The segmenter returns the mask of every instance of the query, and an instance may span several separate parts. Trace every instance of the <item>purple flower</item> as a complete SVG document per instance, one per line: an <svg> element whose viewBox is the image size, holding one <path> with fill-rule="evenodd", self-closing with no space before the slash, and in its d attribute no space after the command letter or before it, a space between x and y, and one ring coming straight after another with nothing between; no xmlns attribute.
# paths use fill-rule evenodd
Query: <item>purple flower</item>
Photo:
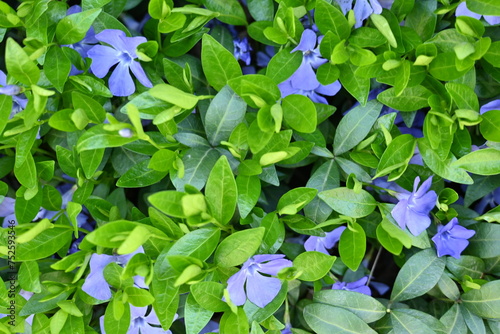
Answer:
<svg viewBox="0 0 500 334"><path fill-rule="evenodd" d="M411 193L398 193L399 202L392 210L392 216L403 230L407 226L411 233L416 236L428 228L431 223L429 216L430 211L434 208L437 198L437 194L433 191L429 191L432 183L432 175L417 189L421 177L415 177L413 192Z"/></svg>
<svg viewBox="0 0 500 334"><path fill-rule="evenodd" d="M87 277L82 287L82 290L94 298L100 300L107 300L111 298L112 294L109 285L105 280L103 272L105 267L110 263L114 262L120 265L125 265L136 253L144 253L142 246L134 252L129 254L123 255L92 254L90 261L90 273ZM134 281L136 285L142 288L146 288L143 277L139 276L135 276Z"/></svg>
<svg viewBox="0 0 500 334"><path fill-rule="evenodd" d="M466 229L466 228L459 225L457 218L453 218L446 226L439 225L437 234L431 239L436 245L438 257L441 257L446 255L450 255L458 259L462 251L468 246L469 242L467 239L471 238L475 233L475 231Z"/></svg>
<svg viewBox="0 0 500 334"><path fill-rule="evenodd" d="M483 114L489 111L494 110L500 110L500 99L496 100L494 100L487 103L480 108L480 114Z"/></svg>
<svg viewBox="0 0 500 334"><path fill-rule="evenodd" d="M325 254L330 255L327 249L333 248L333 247L340 239L341 235L346 228L345 226L341 226L329 232L327 232L325 237L310 236L305 242L304 245L306 251L316 251L321 252Z"/></svg>
<svg viewBox="0 0 500 334"><path fill-rule="evenodd" d="M342 88L338 80L331 84L324 86L317 80L316 75L311 66L304 62L291 77L278 85L281 92L282 98L292 94L300 94L309 97L314 102L319 103L328 104L326 98L318 94L330 96L334 95Z"/></svg>
<svg viewBox="0 0 500 334"><path fill-rule="evenodd" d="M271 302L277 295L281 288L282 283L278 278L265 276L261 274L273 275L277 275L281 269L292 266L292 262L288 260L284 259L285 255L277 254L271 255L256 255L247 260L239 271L228 279L228 291L232 302L238 306L243 305L248 297L249 301L262 308Z"/></svg>
<svg viewBox="0 0 500 334"><path fill-rule="evenodd" d="M371 296L371 291L369 287L366 284L368 280L368 276L366 276L356 281L348 283L339 281L334 284L333 283L332 289L344 290L356 292Z"/></svg>
<svg viewBox="0 0 500 334"><path fill-rule="evenodd" d="M356 0L354 7L353 9L352 6L352 0L335 0L339 4L344 15L346 15L348 11L352 8L353 10L356 21L355 26L357 28L361 26L364 20L368 18L372 13L379 14L382 12L382 8L390 8L395 0L388 0L382 1L382 5L378 0Z"/></svg>
<svg viewBox="0 0 500 334"><path fill-rule="evenodd" d="M160 327L160 322L153 308L151 310L147 316L146 315L148 308L147 306L143 307L136 307L130 304L131 321L130 326L128 329L127 334L169 334L173 333L169 330L165 330ZM106 334L104 327L104 316L101 316L99 320L100 323L101 333ZM159 326L157 327L150 326L152 325ZM175 319L178 317L177 313Z"/></svg>
<svg viewBox="0 0 500 334"><path fill-rule="evenodd" d="M467 6L465 1L461 3L460 3L458 7L456 9L455 16L466 16L474 18L480 20L481 17L485 17L483 18L491 25L495 25L500 24L500 16L496 16L484 15L478 14L469 10Z"/></svg>
<svg viewBox="0 0 500 334"><path fill-rule="evenodd" d="M109 72L111 67L117 64L109 79L109 87L114 96L129 96L135 92L135 86L130 71L130 69L140 83L147 87L151 88L153 85L146 75L139 62L135 61L138 57L136 53L137 46L147 41L145 37L127 37L123 31L114 29L107 29L94 36L100 41L108 44L112 46L97 45L91 48L88 52L88 57L92 58L91 71L99 78L103 78Z"/></svg>
<svg viewBox="0 0 500 334"><path fill-rule="evenodd" d="M7 85L7 77L4 72L0 70L0 95L7 95L12 96L13 102L12 110L9 118L11 118L17 113L25 109L28 101L24 96L24 94L20 95L22 88L16 85Z"/></svg>
<svg viewBox="0 0 500 334"><path fill-rule="evenodd" d="M301 36L300 43L290 52L302 51L303 57L302 64L308 64L314 68L318 68L319 66L328 62L326 59L322 58L319 49L319 44L321 41L322 37L318 38L316 34L313 30L309 29L305 29Z"/></svg>
<svg viewBox="0 0 500 334"><path fill-rule="evenodd" d="M238 61L238 59L244 62L247 66L250 65L251 61L251 51L253 50L250 45L247 37L243 37L245 38L237 38L233 41L234 45L234 55Z"/></svg>
<svg viewBox="0 0 500 334"><path fill-rule="evenodd" d="M266 47L265 45L264 51L258 51L257 54L257 66L262 67L266 67L271 59L275 54L275 50L273 46L271 46L267 45Z"/></svg>
<svg viewBox="0 0 500 334"><path fill-rule="evenodd" d="M479 214L483 214L488 206L492 208L496 207L496 206L500 205L500 187L483 197L479 203L475 206L475 211L479 213Z"/></svg>

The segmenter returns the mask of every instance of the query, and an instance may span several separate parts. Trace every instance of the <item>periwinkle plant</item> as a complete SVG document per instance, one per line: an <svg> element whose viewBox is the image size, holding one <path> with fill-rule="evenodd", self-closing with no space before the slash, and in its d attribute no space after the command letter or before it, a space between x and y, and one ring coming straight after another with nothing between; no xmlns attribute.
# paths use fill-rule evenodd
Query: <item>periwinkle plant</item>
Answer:
<svg viewBox="0 0 500 334"><path fill-rule="evenodd" d="M231 333L414 333L494 333L498 332L500 289L500 215L500 57L500 4L494 1L292 0L199 0L73 1L0 2L0 164L0 275L7 288L0 290L0 332L71 334L78 333Z"/></svg>

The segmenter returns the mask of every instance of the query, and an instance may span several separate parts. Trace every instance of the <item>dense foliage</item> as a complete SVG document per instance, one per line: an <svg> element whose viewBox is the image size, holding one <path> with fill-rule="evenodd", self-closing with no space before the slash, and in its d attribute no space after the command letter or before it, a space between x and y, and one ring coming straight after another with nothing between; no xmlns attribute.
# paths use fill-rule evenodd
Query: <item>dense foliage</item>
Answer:
<svg viewBox="0 0 500 334"><path fill-rule="evenodd" d="M500 333L500 2L495 0L128 0L95 0L71 1L33 0L0 2L0 168L0 268L0 333L111 333L296 333Z"/></svg>

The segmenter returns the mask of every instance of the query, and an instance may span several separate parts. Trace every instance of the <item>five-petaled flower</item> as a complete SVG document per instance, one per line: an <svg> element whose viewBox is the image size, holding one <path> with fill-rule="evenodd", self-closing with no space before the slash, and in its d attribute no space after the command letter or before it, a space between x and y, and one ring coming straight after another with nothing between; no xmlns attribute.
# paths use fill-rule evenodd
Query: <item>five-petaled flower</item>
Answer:
<svg viewBox="0 0 500 334"><path fill-rule="evenodd" d="M120 255L92 254L90 261L90 272L82 286L82 290L94 298L100 300L108 300L113 296L110 288L104 277L104 270L107 265L114 262L120 265L124 265L137 253L145 253L141 245L135 252L124 255ZM144 278L141 276L134 276L134 283L139 287L144 288L148 287L144 283Z"/></svg>
<svg viewBox="0 0 500 334"><path fill-rule="evenodd" d="M413 235L417 236L429 227L431 223L429 216L430 211L434 208L437 198L437 194L433 191L429 191L432 183L432 175L418 188L420 177L416 177L414 181L413 193L398 193L397 196L399 200L398 204L393 209L391 213L393 217L403 230L407 226L409 230Z"/></svg>
<svg viewBox="0 0 500 334"><path fill-rule="evenodd" d="M328 61L327 59L321 57L319 49L319 45L321 41L322 36L318 38L316 34L313 30L309 29L305 29L301 36L300 43L290 52L302 51L303 55L302 63L306 63L313 67L313 68L317 68Z"/></svg>
<svg viewBox="0 0 500 334"><path fill-rule="evenodd" d="M332 289L340 290L344 290L356 292L371 296L371 290L366 284L368 280L368 276L365 276L358 280L357 281L348 283L339 281L333 284Z"/></svg>
<svg viewBox="0 0 500 334"><path fill-rule="evenodd" d="M461 252L465 250L469 243L468 239L472 237L475 233L475 231L467 229L465 227L458 225L458 220L455 216L447 225L439 225L437 233L432 239L436 246L438 257L441 257L446 255L450 255L453 257L459 259Z"/></svg>
<svg viewBox="0 0 500 334"><path fill-rule="evenodd" d="M256 255L247 260L239 271L228 279L228 290L231 301L238 306L243 305L248 297L249 301L262 308L271 302L278 295L282 284L279 278L263 276L262 274L273 275L277 275L279 271L284 268L292 266L292 262L286 259L284 259L285 255L277 254L270 255L265 254L261 255Z"/></svg>
<svg viewBox="0 0 500 334"><path fill-rule="evenodd" d="M112 46L97 45L88 51L88 57L92 59L91 70L98 78L103 78L109 72L111 67L117 65L109 79L109 87L112 94L116 96L129 96L135 92L135 86L130 71L133 73L140 83L147 87L151 88L153 85L136 59L138 58L136 51L137 46L147 41L145 37L127 37L123 31L114 29L107 29L94 36L98 40Z"/></svg>
<svg viewBox="0 0 500 334"><path fill-rule="evenodd" d="M329 232L327 232L325 237L310 236L305 242L304 245L306 251L316 251L321 252L325 254L330 255L327 249L332 248L340 239L341 235L346 228L345 226L341 226Z"/></svg>

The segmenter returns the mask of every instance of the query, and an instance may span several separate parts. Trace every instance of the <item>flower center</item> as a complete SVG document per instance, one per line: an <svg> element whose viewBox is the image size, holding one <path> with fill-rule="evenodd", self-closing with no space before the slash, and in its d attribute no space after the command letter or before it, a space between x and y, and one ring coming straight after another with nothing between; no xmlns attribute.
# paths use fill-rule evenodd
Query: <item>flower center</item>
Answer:
<svg viewBox="0 0 500 334"><path fill-rule="evenodd" d="M119 57L120 61L126 64L130 64L132 63L134 58L127 52L122 52Z"/></svg>

